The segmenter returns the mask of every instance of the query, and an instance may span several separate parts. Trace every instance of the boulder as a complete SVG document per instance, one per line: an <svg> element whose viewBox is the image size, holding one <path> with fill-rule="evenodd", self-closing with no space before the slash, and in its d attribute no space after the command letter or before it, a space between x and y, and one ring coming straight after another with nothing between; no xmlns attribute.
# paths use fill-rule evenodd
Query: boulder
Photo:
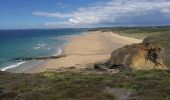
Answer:
<svg viewBox="0 0 170 100"><path fill-rule="evenodd" d="M141 43L137 44L127 45L112 52L111 55L111 56L108 62L109 62L109 66L115 68L113 67L119 66L123 66L128 67L134 69L140 69L144 70L154 69L166 69L166 66L163 61L164 53L164 48L160 45L157 43L149 42L151 43Z"/></svg>

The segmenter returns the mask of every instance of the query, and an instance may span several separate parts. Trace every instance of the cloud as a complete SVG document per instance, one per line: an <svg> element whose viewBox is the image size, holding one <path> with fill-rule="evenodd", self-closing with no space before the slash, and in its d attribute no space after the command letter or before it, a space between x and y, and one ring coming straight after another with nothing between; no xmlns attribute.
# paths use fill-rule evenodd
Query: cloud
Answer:
<svg viewBox="0 0 170 100"><path fill-rule="evenodd" d="M58 12L52 13L46 12L36 11L38 12L34 12L33 15L41 16L52 17L66 18L67 18L72 15L66 14L62 14Z"/></svg>
<svg viewBox="0 0 170 100"><path fill-rule="evenodd" d="M90 5L87 7L78 8L76 9L78 10L67 13L54 12L34 12L33 15L50 17L59 18L62 20L55 22L48 22L44 25L49 26L65 25L69 26L94 25L96 25L104 23L119 23L119 21L123 20L130 21L129 19L133 18L137 18L137 17L141 18L141 16L145 17L146 18L152 15L158 16L162 16L159 18L163 18L169 16L170 16L170 1L168 0L111 0L111 1L103 3L98 3L91 5ZM160 15L155 15L158 14ZM138 19L141 20L143 19Z"/></svg>
<svg viewBox="0 0 170 100"><path fill-rule="evenodd" d="M71 6L62 2L57 2L57 6L59 6L63 8L64 8Z"/></svg>

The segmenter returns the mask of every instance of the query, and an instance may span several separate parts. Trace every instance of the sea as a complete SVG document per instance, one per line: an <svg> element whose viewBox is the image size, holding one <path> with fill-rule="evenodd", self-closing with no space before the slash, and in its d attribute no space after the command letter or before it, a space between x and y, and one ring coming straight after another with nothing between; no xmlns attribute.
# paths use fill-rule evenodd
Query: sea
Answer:
<svg viewBox="0 0 170 100"><path fill-rule="evenodd" d="M28 61L20 60L16 60L16 58L25 58L30 57L32 58L39 57L56 56L62 53L64 47L69 41L71 37L85 33L88 30L86 29L24 29L20 30L0 30L0 70L3 71L13 71L17 70L23 72L24 70L28 70L33 67L42 62L43 61L37 60L32 60Z"/></svg>

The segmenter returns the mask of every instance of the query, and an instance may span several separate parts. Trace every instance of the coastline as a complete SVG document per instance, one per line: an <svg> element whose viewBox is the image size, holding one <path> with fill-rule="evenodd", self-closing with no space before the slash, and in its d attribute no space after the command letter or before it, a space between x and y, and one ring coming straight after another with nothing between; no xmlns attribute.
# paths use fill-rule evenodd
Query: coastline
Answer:
<svg viewBox="0 0 170 100"><path fill-rule="evenodd" d="M96 62L100 62L109 59L111 52L126 45L135 44L133 43L138 43L142 42L142 40L129 37L121 36L112 32L91 31L90 31L89 31L76 36L71 37L69 41L65 46L62 52L62 54L66 55L68 56L57 59L52 59L46 60L42 63L41 63L34 67L30 69L25 71L25 73L36 73L45 71L50 70L59 70L66 69L70 68L74 66L74 69L79 69L77 70L83 69L89 67L89 65L94 63Z"/></svg>
<svg viewBox="0 0 170 100"><path fill-rule="evenodd" d="M49 54L45 55L37 55L37 52L36 55L37 56L30 56L29 58L29 55L23 56L23 61L21 56L17 58L17 56L16 59L17 59L21 59L22 60L17 60L16 61L14 57L9 60L14 59L14 60L13 62L10 62L5 65L1 66L0 65L0 70L2 71L6 71L14 73L23 73L30 69L32 69L34 67L38 66L43 63L46 62L46 59L43 59L44 56L44 58L46 57L50 57L62 55L61 54L65 46L70 40L73 37L81 35L87 31L85 29L84 31L80 31L71 33L67 32L70 34L66 35L59 35L52 37L48 37L51 43L51 40L54 40L53 45L56 43L58 43L57 45L50 47L46 47L51 45L48 44L48 41L43 41L41 43L41 41L37 43L35 43L29 48L32 48L36 50L37 51L35 52L40 51L39 49L45 47L43 48L48 50L45 53L47 52ZM53 51L49 50L52 49L57 49ZM36 58L41 58L38 60L36 60ZM27 58L29 59L31 60L27 60ZM47 42L47 44L45 43ZM25 50L25 47L24 48Z"/></svg>

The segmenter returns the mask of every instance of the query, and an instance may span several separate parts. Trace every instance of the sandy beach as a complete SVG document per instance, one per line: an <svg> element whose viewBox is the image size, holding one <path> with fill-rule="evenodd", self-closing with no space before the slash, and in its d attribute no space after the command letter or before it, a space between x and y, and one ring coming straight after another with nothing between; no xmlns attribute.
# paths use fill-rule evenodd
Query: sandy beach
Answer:
<svg viewBox="0 0 170 100"><path fill-rule="evenodd" d="M65 47L63 53L63 54L68 56L57 59L51 59L47 60L35 67L31 69L26 71L28 73L33 73L40 72L48 70L54 70L64 68L68 68L73 66L76 68L81 69L86 68L88 64L92 64L96 62L100 62L109 59L111 52L117 49L126 45L134 44L135 43L139 43L143 41L141 40L123 36L121 36L112 32L91 31L90 31L89 32L83 35L72 37L70 41Z"/></svg>

